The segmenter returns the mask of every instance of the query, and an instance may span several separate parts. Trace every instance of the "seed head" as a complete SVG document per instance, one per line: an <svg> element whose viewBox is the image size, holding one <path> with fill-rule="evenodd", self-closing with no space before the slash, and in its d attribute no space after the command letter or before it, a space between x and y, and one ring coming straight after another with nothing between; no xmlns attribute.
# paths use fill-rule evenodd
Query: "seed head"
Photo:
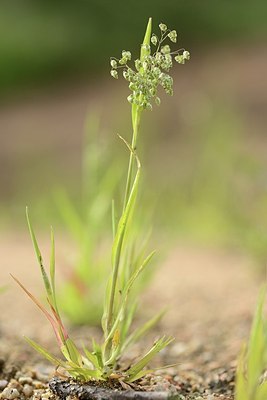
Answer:
<svg viewBox="0 0 267 400"><path fill-rule="evenodd" d="M150 40L152 44L157 47L157 51L152 55L149 44L142 44L142 48L145 52L141 51L142 58L134 60L135 69L132 69L128 64L132 57L130 51L123 50L119 60L112 58L110 63L112 67L111 74L114 78L118 78L117 68L123 68L123 76L129 83L129 88L132 93L126 98L131 104L135 104L142 109L152 110L152 99L158 105L160 105L160 99L157 94L158 88L160 85L168 95L173 95L173 80L168 71L173 67L173 57L179 64L183 64L190 59L190 53L185 50L172 52L169 44L166 44L165 40L169 39L172 43L176 43L177 39L177 32L174 30L169 31L166 25L162 23L159 26L161 33L159 38L153 33Z"/></svg>

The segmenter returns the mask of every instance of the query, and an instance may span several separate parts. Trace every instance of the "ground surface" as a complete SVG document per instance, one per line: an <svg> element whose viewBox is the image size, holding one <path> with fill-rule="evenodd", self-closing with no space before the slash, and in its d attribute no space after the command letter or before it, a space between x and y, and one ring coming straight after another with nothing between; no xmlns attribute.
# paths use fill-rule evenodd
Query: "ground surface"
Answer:
<svg viewBox="0 0 267 400"><path fill-rule="evenodd" d="M151 286L143 298L145 315L167 304L170 310L159 327L160 331L175 336L176 340L161 356L161 360L155 362L167 364L178 363L177 367L162 371L163 381L153 381L158 390L174 386L184 395L202 396L221 395L221 399L231 398L233 394L234 370L238 353L243 340L247 337L257 295L259 284L251 273L251 267L246 259L237 254L204 248L181 247L178 243L156 274ZM54 347L54 340L49 324L8 276L9 271L21 279L36 294L41 293L41 284L30 241L27 236L17 234L15 235L1 236L1 259L0 282L9 285L8 290L1 296L0 311L0 320L1 336L0 343L1 357L4 361L0 383L4 386L13 378L10 385L16 388L20 392L31 393L32 386L37 394L38 387L42 389L53 372L53 368L48 366L33 353L22 339L22 335L27 335L45 345ZM97 335L97 331L83 329L73 331L74 336L86 338L92 334ZM59 240L58 247L59 260L69 244L63 240ZM44 253L48 250L48 244L45 239L41 240ZM152 340L159 332L153 332L148 340ZM43 398L36 394L35 399ZM18 377L21 384L17 383ZM6 388L4 393L9 393Z"/></svg>

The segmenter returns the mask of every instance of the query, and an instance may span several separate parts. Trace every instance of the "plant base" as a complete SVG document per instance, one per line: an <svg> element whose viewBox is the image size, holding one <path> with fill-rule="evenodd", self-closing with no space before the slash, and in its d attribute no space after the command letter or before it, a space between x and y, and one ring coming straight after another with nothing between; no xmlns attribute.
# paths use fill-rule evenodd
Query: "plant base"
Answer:
<svg viewBox="0 0 267 400"><path fill-rule="evenodd" d="M77 399L84 400L152 400L179 400L180 398L178 394L174 394L166 392L159 392L155 391L149 392L129 390L121 390L105 388L100 386L90 385L90 383L75 383L68 381L63 381L57 378L53 378L49 383L50 389L62 400L66 400L68 396L76 397Z"/></svg>

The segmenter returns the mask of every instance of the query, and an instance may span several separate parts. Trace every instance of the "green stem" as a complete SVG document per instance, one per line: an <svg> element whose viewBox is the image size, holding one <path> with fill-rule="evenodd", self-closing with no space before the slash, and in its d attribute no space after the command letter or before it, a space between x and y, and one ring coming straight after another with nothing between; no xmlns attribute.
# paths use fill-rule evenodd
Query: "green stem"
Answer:
<svg viewBox="0 0 267 400"><path fill-rule="evenodd" d="M132 110L132 115L133 133L131 146L134 151L136 151L138 134L139 130L140 121L141 113L142 110L137 106L133 105ZM128 169L126 185L124 200L123 208L123 212L124 212L129 198L132 182L133 169L134 159L134 155L131 151L130 155Z"/></svg>
<svg viewBox="0 0 267 400"><path fill-rule="evenodd" d="M122 246L126 228L123 233L118 244L117 249L116 255L113 266L113 270L111 288L107 316L107 337L112 328L114 313L114 307L116 290L121 256ZM133 134L131 146L134 151L136 150L139 127L142 110L139 105L132 104L132 120ZM134 155L131 151L130 153L128 169L124 201L122 212L122 216L125 211L131 194L132 184L132 180L134 165ZM152 19L149 18L142 46L141 47L140 60L143 61L146 56L150 54L150 45ZM105 352L110 350L112 341L110 338L106 344L105 348Z"/></svg>

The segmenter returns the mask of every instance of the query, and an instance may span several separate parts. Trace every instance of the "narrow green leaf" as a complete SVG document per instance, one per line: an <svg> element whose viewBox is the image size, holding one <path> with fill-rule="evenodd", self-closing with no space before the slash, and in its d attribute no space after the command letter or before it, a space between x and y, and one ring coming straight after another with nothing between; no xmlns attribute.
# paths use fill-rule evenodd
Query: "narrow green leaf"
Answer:
<svg viewBox="0 0 267 400"><path fill-rule="evenodd" d="M67 338L66 342L65 340L65 345L68 351L69 357L70 355L70 360L74 362L75 364L80 365L81 365L82 359L81 355L73 341L69 338Z"/></svg>
<svg viewBox="0 0 267 400"><path fill-rule="evenodd" d="M125 380L129 383L131 383L139 379L148 374L154 373L156 371L153 369L149 369L147 370L143 370L138 373L131 378L132 379L130 379Z"/></svg>
<svg viewBox="0 0 267 400"><path fill-rule="evenodd" d="M115 203L113 198L112 203L112 227L113 239L115 238L116 232L116 224L115 209Z"/></svg>
<svg viewBox="0 0 267 400"><path fill-rule="evenodd" d="M121 301L121 305L114 322L105 341L107 343L113 336L117 328L119 323L121 320L126 307L128 296L131 288L135 281L143 270L146 267L153 256L155 252L156 251L152 251L149 255L144 261L140 267L135 271L127 283L125 288L123 290L123 294L122 292L123 297Z"/></svg>
<svg viewBox="0 0 267 400"><path fill-rule="evenodd" d="M245 377L245 364L246 348L244 345L243 348L240 354L238 362L236 374L235 395L235 400L248 400L247 381Z"/></svg>
<svg viewBox="0 0 267 400"><path fill-rule="evenodd" d="M266 400L267 398L267 383L265 380L265 382L259 385L257 389L256 395L255 396L255 400Z"/></svg>
<svg viewBox="0 0 267 400"><path fill-rule="evenodd" d="M103 358L102 350L100 346L96 343L94 339L92 341L93 353L96 357L98 362L99 368L102 369L104 365Z"/></svg>
<svg viewBox="0 0 267 400"><path fill-rule="evenodd" d="M47 294L50 300L51 298L52 300L52 291L50 283L43 264L43 260L42 257L33 229L29 218L28 207L26 207L26 216L29 230L33 245L38 262L40 267L43 280Z"/></svg>
<svg viewBox="0 0 267 400"><path fill-rule="evenodd" d="M266 288L264 287L260 292L255 315L253 321L248 348L248 359L247 366L248 384L252 392L258 384L258 380L264 368L264 353L266 342L264 331L263 314L263 307L265 299L266 293Z"/></svg>
<svg viewBox="0 0 267 400"><path fill-rule="evenodd" d="M69 374L76 378L81 379L82 376L84 381L89 380L93 378L98 380L102 380L99 371L95 370L90 370L86 368L81 367L77 367L73 368L67 366L65 369L66 369Z"/></svg>
<svg viewBox="0 0 267 400"><path fill-rule="evenodd" d="M61 366L65 367L65 365L63 361L52 355L43 347L31 339L25 336L25 340L38 352L48 360L48 361L57 366Z"/></svg>
<svg viewBox="0 0 267 400"><path fill-rule="evenodd" d="M157 325L158 323L162 318L166 311L164 310L163 310L149 320L143 325L135 330L126 340L122 351L125 351L126 348L132 344L136 342L142 337L149 331Z"/></svg>
<svg viewBox="0 0 267 400"><path fill-rule="evenodd" d="M112 251L112 269L113 267L112 276L112 280L111 285L110 296L108 300L107 325L104 330L107 332L109 331L112 325L114 320L114 316L113 314L114 310L115 296L120 262L122 245L123 244L124 236L128 221L129 216L135 204L140 176L140 162L138 158L135 153L135 158L137 165L137 170L133 184L130 193L129 198L127 201L125 209L119 221L118 226L115 237L113 242ZM133 151L128 143L122 138L121 138L125 143L130 150ZM113 332L111 336L109 334L109 340L114 333Z"/></svg>
<svg viewBox="0 0 267 400"><path fill-rule="evenodd" d="M54 319L48 312L44 307L25 287L18 279L11 274L10 273L11 276L22 289L36 305L43 313L49 321L53 329L59 345L60 347L63 343L62 342L62 339L58 331L58 328L57 323Z"/></svg>
<svg viewBox="0 0 267 400"><path fill-rule="evenodd" d="M91 352L85 347L83 347L84 352L86 356L91 363L94 367L95 368L99 370L101 370L100 366L99 365L98 360L96 356L96 355Z"/></svg>
<svg viewBox="0 0 267 400"><path fill-rule="evenodd" d="M131 381L136 380L136 378L137 374L145 368L154 356L171 343L174 339L171 337L167 337L167 338L163 336L163 337L156 341L152 347L147 353L144 357L143 357L128 370L127 373Z"/></svg>
<svg viewBox="0 0 267 400"><path fill-rule="evenodd" d="M51 246L50 265L50 278L52 291L53 301L53 305L57 311L56 297L55 278L55 242L53 230L53 229L51 225Z"/></svg>
<svg viewBox="0 0 267 400"><path fill-rule="evenodd" d="M143 61L146 56L150 55L150 42L151 38L152 22L152 18L150 17L148 21L148 22L144 38L143 43L141 47L140 58L141 61Z"/></svg>

